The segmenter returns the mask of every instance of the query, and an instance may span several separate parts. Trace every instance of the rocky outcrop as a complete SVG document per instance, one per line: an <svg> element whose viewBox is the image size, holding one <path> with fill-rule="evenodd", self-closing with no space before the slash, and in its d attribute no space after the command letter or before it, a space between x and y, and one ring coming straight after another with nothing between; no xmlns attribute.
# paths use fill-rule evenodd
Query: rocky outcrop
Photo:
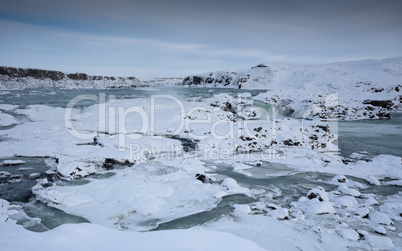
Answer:
<svg viewBox="0 0 402 251"><path fill-rule="evenodd" d="M121 88L119 87L128 88L142 86L141 81L134 77L121 77L97 76L91 76L84 73L76 73L66 74L62 72L49 70L25 68L19 68L0 66L0 88L5 89L43 88L52 88L56 87L69 88Z"/></svg>
<svg viewBox="0 0 402 251"><path fill-rule="evenodd" d="M192 86L193 85L197 86L202 85L220 86L231 87L241 89L241 84L246 82L249 80L250 76L249 74L243 75L239 75L235 72L213 72L206 76L201 76L197 75L193 76L189 76L183 79L182 85Z"/></svg>
<svg viewBox="0 0 402 251"><path fill-rule="evenodd" d="M393 105L393 101L391 100L366 100L362 102L364 103L362 104L368 104L372 106L380 107L384 108L388 108L388 109L392 107Z"/></svg>
<svg viewBox="0 0 402 251"><path fill-rule="evenodd" d="M56 81L58 81L64 78L65 78L65 74L59 71L53 71L37 69L28 69L20 68L6 67L2 66L1 68L0 66L0 75L4 75L8 76L12 78L19 78L32 77L36 79L45 79L47 78Z"/></svg>
<svg viewBox="0 0 402 251"><path fill-rule="evenodd" d="M73 80L88 80L88 76L84 73L76 73L74 74L68 74L67 77ZM92 79L94 79L93 77Z"/></svg>

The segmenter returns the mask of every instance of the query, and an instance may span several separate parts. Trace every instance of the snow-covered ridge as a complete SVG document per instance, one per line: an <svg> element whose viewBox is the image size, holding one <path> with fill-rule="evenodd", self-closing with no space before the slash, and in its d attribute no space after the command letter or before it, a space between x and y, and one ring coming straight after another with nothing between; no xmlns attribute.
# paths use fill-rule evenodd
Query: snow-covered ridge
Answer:
<svg viewBox="0 0 402 251"><path fill-rule="evenodd" d="M367 83L373 85L372 87L379 86L388 88L402 84L402 57L389 59L379 60L367 60L348 62L326 64L308 65L272 64L265 65L261 64L249 69L230 71L219 71L189 76L183 79L183 85L201 85L238 88L249 89L273 89L298 88L312 89L316 87L325 85L332 88L345 88L350 87L359 83ZM314 85L305 85L311 83Z"/></svg>
<svg viewBox="0 0 402 251"><path fill-rule="evenodd" d="M0 89L13 89L36 88L52 88L56 87L61 88L104 88L137 87L143 87L141 81L134 77L122 77L100 76L93 76L82 73L73 73L69 74L58 71L54 71L38 69L30 69L7 67L2 66L0 69Z"/></svg>
<svg viewBox="0 0 402 251"><path fill-rule="evenodd" d="M390 112L401 111L402 89L402 57L382 60L367 60L350 62L315 65L261 64L246 70L228 71L220 71L190 76L183 79L182 85L189 86L222 87L245 89L267 89L268 92L258 96L257 99L268 104L275 105L278 109L287 110L289 115L296 117L310 117L340 119L366 119L390 117ZM305 111L300 115L299 111Z"/></svg>

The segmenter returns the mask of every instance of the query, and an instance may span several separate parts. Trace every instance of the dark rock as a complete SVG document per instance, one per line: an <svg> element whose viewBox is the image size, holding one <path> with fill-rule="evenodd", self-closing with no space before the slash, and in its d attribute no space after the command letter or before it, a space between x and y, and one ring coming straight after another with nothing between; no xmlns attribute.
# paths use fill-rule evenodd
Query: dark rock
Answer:
<svg viewBox="0 0 402 251"><path fill-rule="evenodd" d="M238 137L240 138L238 139L241 139L243 141L252 141L253 139L253 138L246 136L242 135Z"/></svg>
<svg viewBox="0 0 402 251"><path fill-rule="evenodd" d="M323 200L318 193L310 192L307 197L309 198L307 199L311 199L309 200L316 198L317 198L321 203Z"/></svg>
<svg viewBox="0 0 402 251"><path fill-rule="evenodd" d="M378 117L383 118L391 118L391 114L388 112L378 112L377 115Z"/></svg>
<svg viewBox="0 0 402 251"><path fill-rule="evenodd" d="M203 183L209 182L212 180L209 178L204 174L197 173L195 176L197 180L199 180Z"/></svg>
<svg viewBox="0 0 402 251"><path fill-rule="evenodd" d="M290 139L283 141L284 145L291 146L299 146L300 144L300 142L294 142Z"/></svg>
<svg viewBox="0 0 402 251"><path fill-rule="evenodd" d="M134 165L134 163L129 162L131 161L126 160L123 162L116 160L112 158L105 158L103 165L103 168L106 170L111 170L116 168L117 167L130 167Z"/></svg>
<svg viewBox="0 0 402 251"><path fill-rule="evenodd" d="M88 75L84 73L75 73L73 74L68 74L67 77L73 80L88 80Z"/></svg>
<svg viewBox="0 0 402 251"><path fill-rule="evenodd" d="M65 74L59 71L53 71L37 69L29 69L31 68L26 69L22 68L6 67L2 66L4 67L0 67L0 75L6 75L10 77L15 78L32 77L36 79L45 79L47 78L56 81L63 79L65 76Z"/></svg>
<svg viewBox="0 0 402 251"><path fill-rule="evenodd" d="M315 126L321 129L326 132L329 132L329 125L317 125Z"/></svg>
<svg viewBox="0 0 402 251"><path fill-rule="evenodd" d="M367 100L363 101L363 104L370 104L370 105L384 108L388 108L388 109L392 107L393 103L393 101L391 100Z"/></svg>
<svg viewBox="0 0 402 251"><path fill-rule="evenodd" d="M223 107L222 108L223 111L226 111L233 112L233 110L232 106L230 102L225 102Z"/></svg>
<svg viewBox="0 0 402 251"><path fill-rule="evenodd" d="M269 66L267 66L262 63L263 64L260 64L256 66L252 67L252 69L257 68L265 68Z"/></svg>
<svg viewBox="0 0 402 251"><path fill-rule="evenodd" d="M212 84L214 82L214 78L210 77L208 77L205 82L208 84Z"/></svg>
<svg viewBox="0 0 402 251"><path fill-rule="evenodd" d="M203 81L203 77L199 76L193 76L193 81L191 82L195 85L200 85Z"/></svg>
<svg viewBox="0 0 402 251"><path fill-rule="evenodd" d="M232 80L232 77L228 76L230 77L226 77L224 80L224 86L226 86L230 84Z"/></svg>
<svg viewBox="0 0 402 251"><path fill-rule="evenodd" d="M375 92L375 93L384 91L384 88L371 88L372 91Z"/></svg>
<svg viewBox="0 0 402 251"><path fill-rule="evenodd" d="M340 178L339 179L338 177L337 182L341 183L345 183L346 182L346 178L344 177Z"/></svg>

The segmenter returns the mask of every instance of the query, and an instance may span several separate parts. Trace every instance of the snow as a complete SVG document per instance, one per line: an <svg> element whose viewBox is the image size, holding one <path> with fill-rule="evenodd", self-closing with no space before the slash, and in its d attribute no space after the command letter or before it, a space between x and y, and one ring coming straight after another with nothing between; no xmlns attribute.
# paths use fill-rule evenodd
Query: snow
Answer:
<svg viewBox="0 0 402 251"><path fill-rule="evenodd" d="M3 201L0 210L0 241L8 250L32 248L85 249L89 247L99 249L121 248L156 249L224 250L235 245L235 250L284 249L318 250L341 249L390 249L402 243L397 237L400 232L401 194L390 192L389 185L398 185L402 180L401 157L388 155L369 156L361 153L351 154L352 161L345 164L337 146L337 129L329 111L342 112L349 111L339 119L363 119L389 110L362 103L366 100L392 100L391 110L396 111L401 108L395 101L399 94L394 87L400 83L398 59L381 61L309 66L272 65L245 71L211 74L216 79L232 76L234 81L250 73L249 79L242 82L242 88L260 88L271 89L259 94L229 92L204 96L187 97L180 101L165 96L154 103L147 97L119 100L108 97L106 102L82 108L67 109L42 105L15 106L0 104L1 116L8 115L5 124L14 126L0 130L0 146L4 169L0 176L1 182L10 183L15 171L28 170L23 162L22 170L4 166L14 155L46 157L50 169L46 173L55 179L37 179L42 175L36 172L24 176L37 182L32 191L36 199L49 206L89 220L92 224L64 225L42 234L29 232L14 223L22 209ZM219 212L213 219L186 230L153 231L142 233L137 231L146 231L202 213L212 214L214 209ZM250 202L231 202L236 195ZM207 176L205 180L196 179L201 174ZM221 206L229 212L220 214ZM81 180L80 185L74 185L75 180ZM285 180L290 182L283 184L277 181ZM376 90L381 85L384 91ZM365 110L373 113L364 115Z"/></svg>
<svg viewBox="0 0 402 251"><path fill-rule="evenodd" d="M66 163L60 163L57 165L57 169L58 173L64 177L68 177L72 179L75 179L87 176L90 174L96 173L98 171L93 163L73 162L70 162Z"/></svg>
<svg viewBox="0 0 402 251"><path fill-rule="evenodd" d="M93 224L82 224L76 225L66 224L50 231L42 233L37 233L26 231L20 226L1 220L0 225L0 242L4 250L109 250L113 249L124 250L222 250L227 249L229 244L231 250L264 250L251 241L236 236L232 234L220 231L202 230L173 230L142 233L136 232L125 232L119 231Z"/></svg>
<svg viewBox="0 0 402 251"><path fill-rule="evenodd" d="M307 193L307 197L310 199L312 199L316 198L320 201L329 201L329 198L327 193L322 187L318 187L311 190Z"/></svg>
<svg viewBox="0 0 402 251"><path fill-rule="evenodd" d="M350 188L343 184L341 184L338 188L339 191L346 195L348 195L356 197L360 197L361 195L361 194L358 190Z"/></svg>
<svg viewBox="0 0 402 251"><path fill-rule="evenodd" d="M370 176L365 179L371 184L374 185L381 185L380 181L376 178L374 176Z"/></svg>
<svg viewBox="0 0 402 251"><path fill-rule="evenodd" d="M245 70L214 72L197 75L195 81L193 75L184 79L183 84L193 86L251 89L270 89L265 93L261 93L255 99L275 106L280 112L285 110L292 111L292 117L308 118L317 117L315 118L363 119L383 117L390 110L383 107L370 105L370 100L390 100L392 104L392 109L401 111L402 107L399 100L401 86L402 58L392 58L394 59L374 60L367 62L349 62L332 64L312 65L300 65L270 64L265 67L255 67Z"/></svg>
<svg viewBox="0 0 402 251"><path fill-rule="evenodd" d="M234 187L239 187L238 183L237 185L236 179L235 181L233 178L225 178L221 184L221 185L229 188Z"/></svg>
<svg viewBox="0 0 402 251"><path fill-rule="evenodd" d="M5 113L0 110L0 127L11 126L9 125L19 124L18 120L13 116L9 114Z"/></svg>
<svg viewBox="0 0 402 251"><path fill-rule="evenodd" d="M237 185L236 181L228 182L229 190L222 186L215 184L204 184L196 180L191 171L186 169L186 165L177 164L173 167L145 164L114 170L115 175L107 179L91 179L90 183L78 186L60 186L56 184L49 187L38 185L33 191L37 198L57 208L83 217L99 224L113 228L143 230L148 230L155 227L160 223L214 208L221 198L216 196L219 191L223 191L227 194L249 190Z"/></svg>
<svg viewBox="0 0 402 251"><path fill-rule="evenodd" d="M309 214L331 214L336 212L331 202L325 201L321 202L316 199L315 199L308 201L307 206L306 213Z"/></svg>
<svg viewBox="0 0 402 251"><path fill-rule="evenodd" d="M333 182L346 183L348 181L346 177L343 175L339 174L337 175L333 178L332 179Z"/></svg>
<svg viewBox="0 0 402 251"><path fill-rule="evenodd" d="M289 211L289 209L285 208L279 208L277 209L276 209L269 211L267 215L275 218L279 220L286 220L290 218Z"/></svg>
<svg viewBox="0 0 402 251"><path fill-rule="evenodd" d="M378 212L375 212L371 214L369 218L374 223L390 226L394 225L393 224L393 223L389 217L386 214Z"/></svg>
<svg viewBox="0 0 402 251"><path fill-rule="evenodd" d="M251 213L251 209L249 205L244 205L236 204L232 207L234 207L234 211L235 215L238 214L247 214Z"/></svg>
<svg viewBox="0 0 402 251"><path fill-rule="evenodd" d="M356 214L362 217L368 217L369 213L369 208L365 207L361 207L356 210Z"/></svg>
<svg viewBox="0 0 402 251"><path fill-rule="evenodd" d="M348 240L355 241L359 240L360 239L359 235L355 230L351 229L344 229L340 231L339 230L339 235Z"/></svg>
<svg viewBox="0 0 402 251"><path fill-rule="evenodd" d="M378 225L374 227L373 226L373 230L377 233L384 235L385 235L387 234L385 229L384 226Z"/></svg>
<svg viewBox="0 0 402 251"><path fill-rule="evenodd" d="M21 160L5 160L1 163L5 166L7 166L20 165L25 163L25 161Z"/></svg>
<svg viewBox="0 0 402 251"><path fill-rule="evenodd" d="M393 248L394 246L394 245L391 239L387 237L384 237L372 235L369 235L365 237L366 240L370 242L371 246L374 248L378 248L382 249Z"/></svg>

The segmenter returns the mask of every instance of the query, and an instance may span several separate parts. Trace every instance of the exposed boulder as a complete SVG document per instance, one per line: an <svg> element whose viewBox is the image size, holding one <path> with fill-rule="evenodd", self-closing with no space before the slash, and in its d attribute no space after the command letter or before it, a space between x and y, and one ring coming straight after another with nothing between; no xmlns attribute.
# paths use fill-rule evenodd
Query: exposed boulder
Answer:
<svg viewBox="0 0 402 251"><path fill-rule="evenodd" d="M88 80L88 75L84 73L76 73L74 74L70 74L66 75L69 76L67 77L73 80Z"/></svg>
<svg viewBox="0 0 402 251"><path fill-rule="evenodd" d="M393 104L393 101L391 100L365 100L364 99L363 104L368 104L374 106L390 109L388 108L391 108Z"/></svg>

